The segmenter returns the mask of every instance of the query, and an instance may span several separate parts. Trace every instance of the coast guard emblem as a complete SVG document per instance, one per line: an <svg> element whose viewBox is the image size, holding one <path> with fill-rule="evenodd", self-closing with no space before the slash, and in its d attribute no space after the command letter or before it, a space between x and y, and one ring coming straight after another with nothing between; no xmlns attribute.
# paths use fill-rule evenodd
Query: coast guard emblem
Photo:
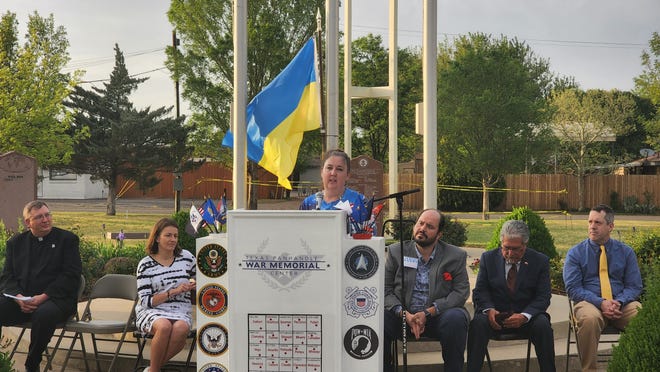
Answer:
<svg viewBox="0 0 660 372"><path fill-rule="evenodd" d="M347 287L346 292L344 306L347 314L355 318L359 318L361 316L365 318L370 317L376 314L378 304L376 303L377 295L376 296L377 291L376 287L369 288L365 286L362 290L358 287Z"/></svg>

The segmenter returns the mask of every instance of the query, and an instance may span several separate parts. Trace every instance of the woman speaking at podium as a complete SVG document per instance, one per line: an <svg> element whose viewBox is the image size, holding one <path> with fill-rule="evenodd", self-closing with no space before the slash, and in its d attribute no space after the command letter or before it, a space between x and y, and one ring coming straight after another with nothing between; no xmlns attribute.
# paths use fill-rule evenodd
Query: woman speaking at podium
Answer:
<svg viewBox="0 0 660 372"><path fill-rule="evenodd" d="M350 214L351 220L351 233L358 232L363 224L369 220L371 216L371 209L365 201L365 196L358 192L346 187L346 182L350 175L350 158L343 150L335 149L327 152L324 157L323 165L321 171L321 177L323 185L323 190L309 196L304 199L300 206L299 210L327 210L344 209L337 205L341 202L349 203L352 211Z"/></svg>

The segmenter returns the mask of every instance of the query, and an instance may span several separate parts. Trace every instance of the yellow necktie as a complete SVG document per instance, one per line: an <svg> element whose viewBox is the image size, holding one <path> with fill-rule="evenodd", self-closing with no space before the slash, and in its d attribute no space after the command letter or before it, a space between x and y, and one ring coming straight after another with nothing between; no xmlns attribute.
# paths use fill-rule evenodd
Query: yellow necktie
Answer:
<svg viewBox="0 0 660 372"><path fill-rule="evenodd" d="M609 300L613 299L611 286L608 274L608 266L606 254L604 245L600 245L601 252L600 256L599 269L599 277L601 285L601 297Z"/></svg>

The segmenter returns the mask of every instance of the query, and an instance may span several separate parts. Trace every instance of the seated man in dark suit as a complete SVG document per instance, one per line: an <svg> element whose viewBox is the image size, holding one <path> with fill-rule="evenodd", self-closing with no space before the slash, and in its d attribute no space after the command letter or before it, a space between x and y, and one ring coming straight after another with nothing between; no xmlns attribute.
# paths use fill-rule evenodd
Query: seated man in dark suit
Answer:
<svg viewBox="0 0 660 372"><path fill-rule="evenodd" d="M442 347L442 355L445 372L460 372L463 368L464 354L469 315L464 305L469 295L469 284L466 265L466 252L460 248L446 243L440 240L446 220L438 209L427 209L420 214L413 229L413 240L404 242L402 251L399 243L389 246L385 268L384 355L384 372L393 371L392 356L389 346L395 339L403 336L402 326L404 317L410 334L418 339L422 336L439 340ZM402 290L401 279L405 272L404 289ZM402 252L405 261L401 267Z"/></svg>
<svg viewBox="0 0 660 372"><path fill-rule="evenodd" d="M554 339L549 316L546 311L550 304L551 290L549 271L549 258L542 254L526 247L529 239L529 229L523 221L509 220L503 224L500 235L500 248L483 253L477 278L472 297L475 309L474 317L470 324L468 336L468 355L467 372L477 372L481 370L489 339L495 333L520 333L529 337L534 344L541 371L555 371Z"/></svg>
<svg viewBox="0 0 660 372"><path fill-rule="evenodd" d="M0 327L28 322L32 324L29 350L24 369L29 372L39 371L42 354L54 333L57 323L63 322L76 311L82 266L79 250L79 238L71 232L52 226L52 215L46 203L39 201L32 201L25 206L23 212L24 222L28 230L12 237L6 242L6 259L0 282L0 292L14 297L0 296Z"/></svg>

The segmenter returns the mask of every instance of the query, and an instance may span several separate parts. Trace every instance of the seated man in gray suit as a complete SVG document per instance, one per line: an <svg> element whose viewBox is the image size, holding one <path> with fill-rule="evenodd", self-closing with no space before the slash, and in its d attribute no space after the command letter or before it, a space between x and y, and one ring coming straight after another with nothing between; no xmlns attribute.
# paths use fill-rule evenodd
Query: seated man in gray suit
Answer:
<svg viewBox="0 0 660 372"><path fill-rule="evenodd" d="M469 284L466 267L466 252L458 247L440 241L445 220L438 209L429 209L422 212L413 229L413 240L404 242L403 253L404 262L401 268L401 248L399 243L389 246L385 268L385 299L384 352L385 366L384 371L394 371L389 345L397 338L402 338L402 324L404 315L408 329L416 339L422 336L438 339L442 346L442 354L445 372L462 372L469 315L464 306L469 294ZM401 285L401 276L405 272L403 291Z"/></svg>
<svg viewBox="0 0 660 372"><path fill-rule="evenodd" d="M500 234L500 248L482 253L480 267L472 297L475 309L474 317L470 324L468 339L468 355L467 372L477 372L481 370L489 339L495 333L518 333L529 337L534 344L541 372L555 371L554 339L549 316L546 311L550 304L551 292L548 256L526 247L529 240L529 229L523 221L509 220L503 224Z"/></svg>

